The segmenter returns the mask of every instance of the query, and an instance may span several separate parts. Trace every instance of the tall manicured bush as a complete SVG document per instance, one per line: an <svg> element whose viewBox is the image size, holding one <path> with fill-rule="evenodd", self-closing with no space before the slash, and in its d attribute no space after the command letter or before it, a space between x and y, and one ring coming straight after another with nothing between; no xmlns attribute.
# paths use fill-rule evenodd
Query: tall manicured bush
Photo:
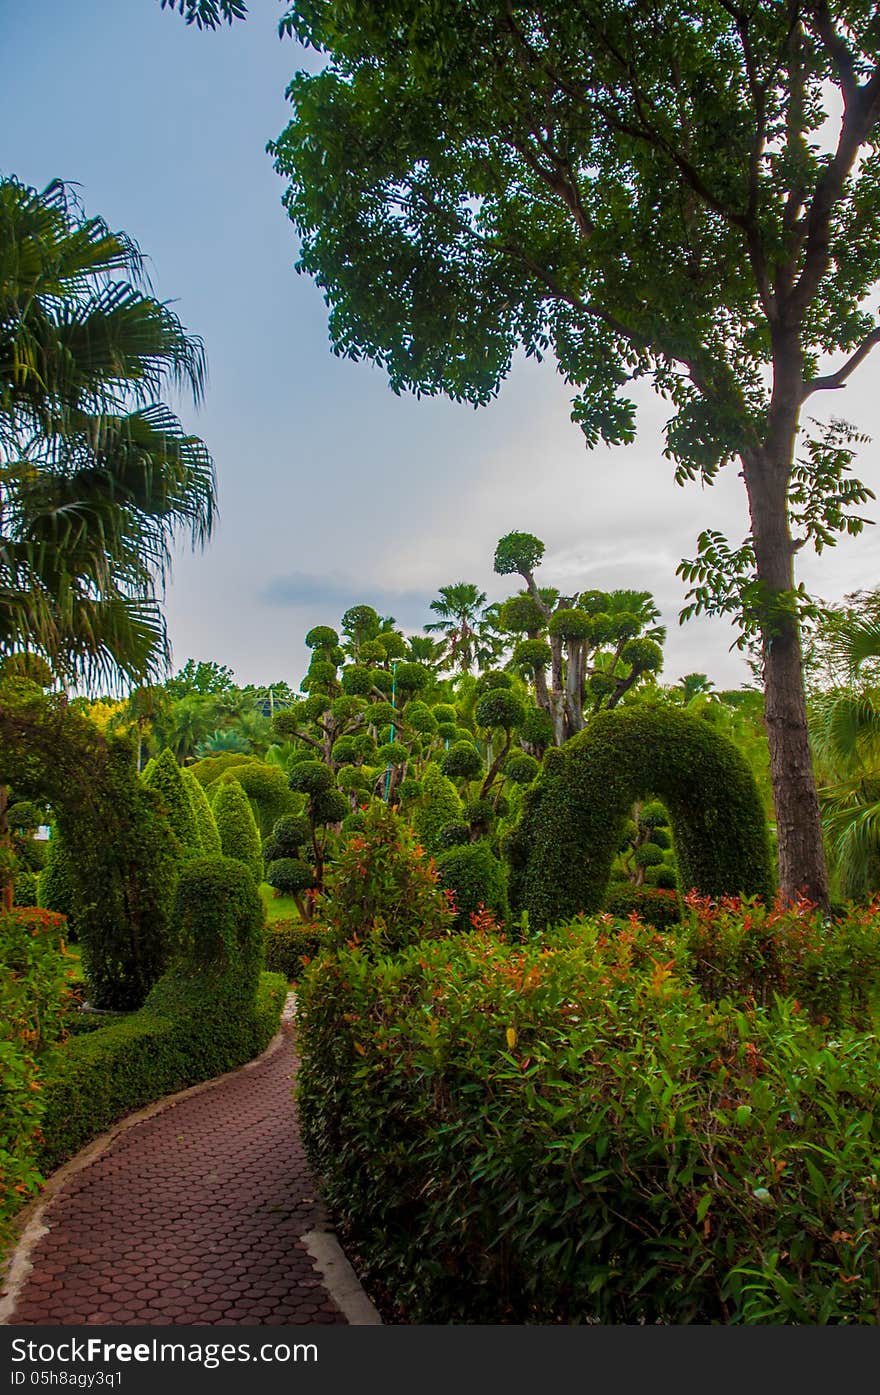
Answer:
<svg viewBox="0 0 880 1395"><path fill-rule="evenodd" d="M443 849L442 832L448 825L461 822L463 815L462 802L451 780L444 775L436 763L430 761L421 777L422 794L412 813L413 826L424 848L430 853L440 853Z"/></svg>
<svg viewBox="0 0 880 1395"><path fill-rule="evenodd" d="M250 760L230 766L221 778L225 780L234 779L240 784L250 801L261 838L268 836L277 820L284 815L295 811L300 803L290 789L284 771L260 761Z"/></svg>
<svg viewBox="0 0 880 1395"><path fill-rule="evenodd" d="M69 854L65 849L63 836L58 826L52 826L47 848L46 864L38 876L38 906L66 917L68 936L75 939L77 934L76 923L76 877L70 865Z"/></svg>
<svg viewBox="0 0 880 1395"><path fill-rule="evenodd" d="M68 965L63 952L64 918L47 911L28 909L0 914L0 1113L0 1223L7 1219L39 1182L36 1159L44 1102L43 1089L47 1058L63 1033L65 1016L72 999L68 981Z"/></svg>
<svg viewBox="0 0 880 1395"><path fill-rule="evenodd" d="M181 856L186 859L202 855L204 850L191 799L182 777L181 771L176 759L170 749L165 748L156 759L154 764L142 777L144 784L157 795L179 846Z"/></svg>
<svg viewBox="0 0 880 1395"><path fill-rule="evenodd" d="M256 824L250 802L240 784L232 778L224 778L219 784L213 799L212 808L220 840L223 856L238 860L246 866L258 884L262 881L263 863L260 835Z"/></svg>
<svg viewBox="0 0 880 1395"><path fill-rule="evenodd" d="M70 708L63 696L47 695L26 680L5 680L0 687L0 782L11 784L20 796L51 807L62 838L72 889L70 913L79 938L90 1000L96 1006L120 1009L137 1008L162 973L166 960L169 919L178 870L176 843L158 799L135 774L134 747L129 739L118 736L106 740L88 718Z"/></svg>
<svg viewBox="0 0 880 1395"><path fill-rule="evenodd" d="M361 1256L413 1323L878 1323L876 1252L880 1118L875 1099L880 1047L876 1034L814 1025L792 999L760 1009L746 991L711 1004L699 996L686 946L649 928L599 920L548 933L541 944L514 947L483 932L410 947L396 957L372 958L345 948L308 966L298 997L299 1107L307 1153L328 1201Z"/></svg>
<svg viewBox="0 0 880 1395"><path fill-rule="evenodd" d="M191 805L202 855L212 857L222 855L219 833L207 794L189 767L180 767L180 775Z"/></svg>
<svg viewBox="0 0 880 1395"><path fill-rule="evenodd" d="M539 930L572 915L601 908L614 858L633 803L656 797L667 807L672 827L681 889L708 895L770 895L772 882L768 830L759 791L748 764L732 743L689 713L640 705L597 714L588 729L545 756L543 772L525 795L523 818L507 846L511 863L510 894L513 910L528 909L531 927Z"/></svg>
<svg viewBox="0 0 880 1395"><path fill-rule="evenodd" d="M71 1040L59 1054L46 1084L46 1106L42 1124L45 1137L38 1160L44 1171L56 1165L122 1115L168 1093L239 1066L265 1048L277 1028L287 986L281 976L262 974L264 908L252 877L237 859L195 859L184 868L177 891L173 920L175 946L169 967L140 1011L116 1023Z"/></svg>

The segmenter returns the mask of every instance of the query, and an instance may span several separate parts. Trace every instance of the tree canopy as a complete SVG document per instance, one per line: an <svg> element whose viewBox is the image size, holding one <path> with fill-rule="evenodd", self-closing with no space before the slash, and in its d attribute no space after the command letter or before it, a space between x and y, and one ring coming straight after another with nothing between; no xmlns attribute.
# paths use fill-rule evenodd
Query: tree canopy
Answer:
<svg viewBox="0 0 880 1395"><path fill-rule="evenodd" d="M484 403L496 393L517 349L539 357L551 351L576 394L572 413L590 445L633 441L636 414L627 384L646 377L671 405L665 443L679 479L711 481L728 461L739 459L749 499L752 532L742 545L704 533L690 576L696 609L735 614L761 639L784 894L805 888L823 903L828 895L815 784L810 770L798 621L806 600L795 584L793 556L803 539L821 547L860 522L846 516L866 491L847 477L853 442L815 432L797 456L801 409L816 393L841 388L880 338L880 329L864 298L880 276L877 122L880 117L880 27L867 0L798 0L743 6L734 0L511 3L507 0L300 0L281 27L328 56L322 72L296 75L288 91L297 115L271 149L289 184L284 201L303 243L298 267L316 278L330 305L330 335L337 351L383 365L393 387ZM825 372L824 355L842 355Z"/></svg>

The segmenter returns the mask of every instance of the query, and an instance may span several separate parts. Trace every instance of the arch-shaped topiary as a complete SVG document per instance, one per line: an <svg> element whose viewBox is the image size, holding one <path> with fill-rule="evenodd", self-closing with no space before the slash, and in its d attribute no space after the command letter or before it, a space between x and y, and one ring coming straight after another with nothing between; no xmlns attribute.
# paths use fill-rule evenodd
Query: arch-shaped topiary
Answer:
<svg viewBox="0 0 880 1395"><path fill-rule="evenodd" d="M758 789L746 761L732 743L686 712L647 706L598 713L587 730L546 755L543 772L525 796L523 818L506 846L511 864L510 897L514 910L527 909L532 929L542 929L568 916L600 910L625 821L634 802L648 798L660 798L670 814L682 890L696 888L702 895L771 894L772 880L768 830Z"/></svg>
<svg viewBox="0 0 880 1395"><path fill-rule="evenodd" d="M178 845L155 795L137 778L133 743L123 736L106 738L86 716L70 708L64 695L49 695L25 680L9 679L0 686L0 783L9 783L25 797L49 803L62 838L70 878L71 912L79 939L90 999L97 1006L118 1009L138 1008L164 970L168 951L168 927L178 874Z"/></svg>

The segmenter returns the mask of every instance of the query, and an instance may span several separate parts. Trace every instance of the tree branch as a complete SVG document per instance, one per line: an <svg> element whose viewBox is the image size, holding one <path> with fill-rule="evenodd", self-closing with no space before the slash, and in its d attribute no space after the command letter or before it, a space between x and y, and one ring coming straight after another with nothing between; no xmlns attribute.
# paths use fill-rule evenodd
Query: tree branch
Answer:
<svg viewBox="0 0 880 1395"><path fill-rule="evenodd" d="M840 369L835 373L814 378L804 384L801 401L803 401L817 391L832 390L844 387L848 378L880 341L880 325L866 337Z"/></svg>

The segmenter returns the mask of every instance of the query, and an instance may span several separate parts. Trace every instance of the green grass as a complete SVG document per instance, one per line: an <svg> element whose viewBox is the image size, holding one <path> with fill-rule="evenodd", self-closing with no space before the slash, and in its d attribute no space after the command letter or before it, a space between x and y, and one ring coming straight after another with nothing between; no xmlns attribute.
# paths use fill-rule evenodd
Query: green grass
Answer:
<svg viewBox="0 0 880 1395"><path fill-rule="evenodd" d="M269 922L281 920L300 921L300 916L293 899L288 896L276 896L275 890L266 883L260 885L260 893L266 908L266 915Z"/></svg>

